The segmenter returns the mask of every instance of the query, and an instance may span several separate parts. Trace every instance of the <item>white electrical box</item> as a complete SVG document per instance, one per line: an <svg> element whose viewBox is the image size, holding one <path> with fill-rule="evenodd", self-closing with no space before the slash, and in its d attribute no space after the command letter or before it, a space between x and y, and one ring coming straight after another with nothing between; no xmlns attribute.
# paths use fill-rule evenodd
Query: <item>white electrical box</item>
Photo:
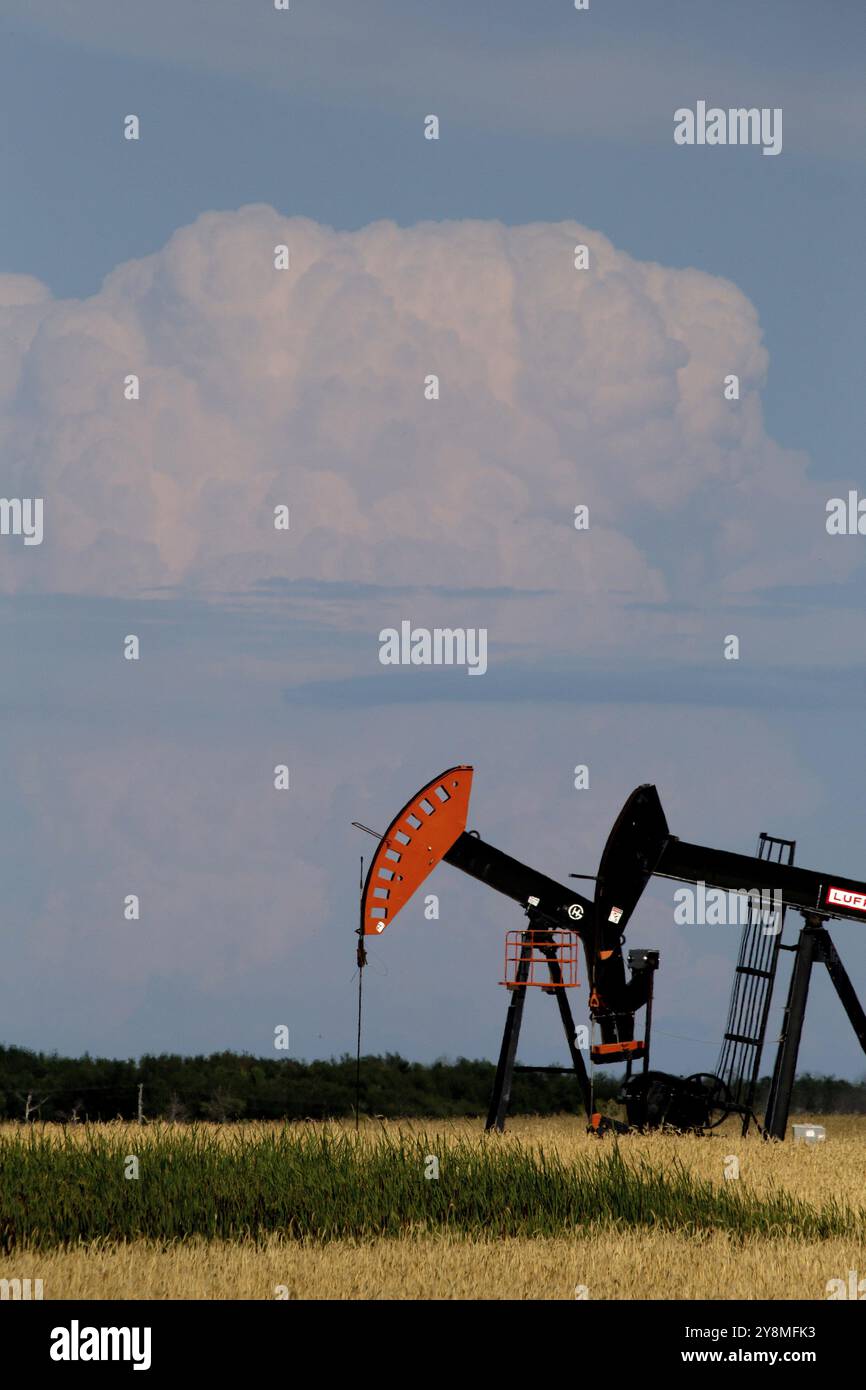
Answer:
<svg viewBox="0 0 866 1390"><path fill-rule="evenodd" d="M794 1124L792 1128L795 1142L804 1142L808 1144L815 1144L826 1140L826 1132L825 1127L820 1125L798 1124Z"/></svg>

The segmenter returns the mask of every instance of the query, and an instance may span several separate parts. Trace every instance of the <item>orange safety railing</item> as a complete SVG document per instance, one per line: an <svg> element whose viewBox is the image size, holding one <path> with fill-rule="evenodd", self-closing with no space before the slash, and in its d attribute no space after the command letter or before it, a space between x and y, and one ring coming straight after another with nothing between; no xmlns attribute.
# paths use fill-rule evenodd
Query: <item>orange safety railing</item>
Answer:
<svg viewBox="0 0 866 1390"><path fill-rule="evenodd" d="M514 930L507 932L505 951L505 978L499 982L510 989L522 984L548 988L572 988L579 985L579 938L572 932L565 929L553 928L547 929L532 928L522 931ZM548 961L554 961L559 968L557 978L552 978Z"/></svg>

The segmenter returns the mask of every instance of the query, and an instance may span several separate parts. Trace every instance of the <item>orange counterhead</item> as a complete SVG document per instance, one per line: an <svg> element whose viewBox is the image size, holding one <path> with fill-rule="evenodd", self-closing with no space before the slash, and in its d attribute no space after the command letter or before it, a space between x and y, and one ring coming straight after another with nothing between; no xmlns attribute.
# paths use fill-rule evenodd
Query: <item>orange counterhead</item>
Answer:
<svg viewBox="0 0 866 1390"><path fill-rule="evenodd" d="M473 773L472 766L460 765L446 771L420 789L396 816L382 838L370 866L364 887L361 908L361 929L364 935L380 934L465 830Z"/></svg>

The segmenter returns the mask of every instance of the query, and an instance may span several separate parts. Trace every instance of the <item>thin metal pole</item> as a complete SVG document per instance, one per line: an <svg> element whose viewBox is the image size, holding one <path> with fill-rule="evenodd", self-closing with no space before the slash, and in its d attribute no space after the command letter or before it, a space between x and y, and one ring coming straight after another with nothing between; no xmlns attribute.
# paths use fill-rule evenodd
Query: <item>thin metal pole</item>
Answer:
<svg viewBox="0 0 866 1390"><path fill-rule="evenodd" d="M357 929L358 941L357 953L358 975L358 997L357 1022L355 1096L355 1120L356 1134L359 1130L361 1035L362 1021L362 992L363 970L366 963L366 953L363 943L363 920ZM363 856L360 858L360 894L363 902L364 864Z"/></svg>

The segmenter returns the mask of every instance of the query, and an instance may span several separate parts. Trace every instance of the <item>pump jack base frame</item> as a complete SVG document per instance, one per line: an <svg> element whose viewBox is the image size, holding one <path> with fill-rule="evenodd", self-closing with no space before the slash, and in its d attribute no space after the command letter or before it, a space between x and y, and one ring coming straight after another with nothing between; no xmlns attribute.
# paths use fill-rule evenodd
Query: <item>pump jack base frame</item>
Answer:
<svg viewBox="0 0 866 1390"><path fill-rule="evenodd" d="M804 924L795 945L780 948L795 953L772 1080L765 1113L763 1137L784 1140L786 1133L795 1078L797 1061L813 963L823 962L864 1053L866 1053L866 1015L824 923L823 914L803 912Z"/></svg>
<svg viewBox="0 0 866 1390"><path fill-rule="evenodd" d="M571 1066L518 1066L516 1060L533 950L543 935L543 918L529 909L530 926L524 933L515 981L508 984L510 995L503 1035L485 1129L504 1132L515 1072L561 1074L573 1072L577 1080L590 1132L600 1134L610 1131L627 1134L632 1126L595 1112L592 1083L576 1039L576 1030L573 1016L554 947L544 952L551 983L543 992L555 995L571 1061ZM649 1027L651 1016L651 1002L647 1010L647 1033L640 1049L645 1074L649 1065ZM639 1053L635 1047L627 1057L627 1078L631 1075L634 1057Z"/></svg>

